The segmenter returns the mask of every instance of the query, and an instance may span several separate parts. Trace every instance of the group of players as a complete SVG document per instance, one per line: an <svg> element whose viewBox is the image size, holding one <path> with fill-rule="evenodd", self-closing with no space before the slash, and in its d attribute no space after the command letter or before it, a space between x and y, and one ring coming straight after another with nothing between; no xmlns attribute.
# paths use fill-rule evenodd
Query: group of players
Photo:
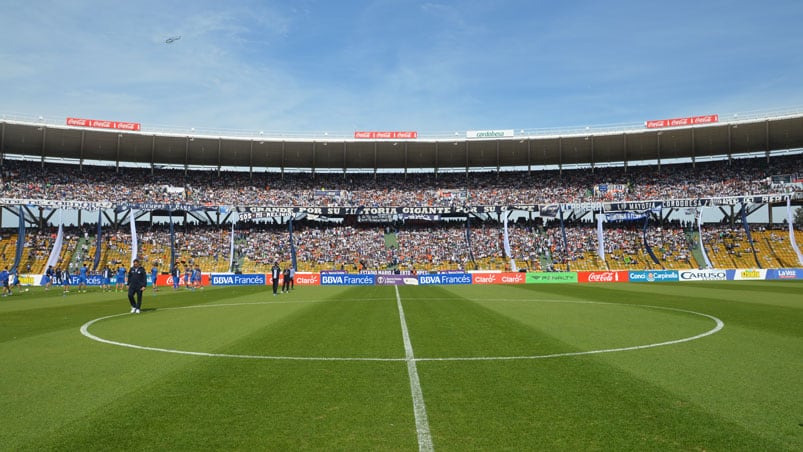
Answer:
<svg viewBox="0 0 803 452"><path fill-rule="evenodd" d="M107 264L100 273L101 288L104 292L108 291L123 292L127 291L129 273L123 265L118 265L115 270ZM173 288L178 289L183 278L183 284L186 288L193 289L202 288L202 273L199 266L185 266L184 271L176 264L171 272ZM54 286L63 288L63 293L69 293L69 289L73 284L73 278L68 269L48 266L42 282L47 291ZM87 266L83 265L79 270L77 281L77 291L84 294L87 290L87 284L89 273ZM157 280L159 273L158 265L154 264L150 272L152 289L158 292ZM0 272L0 281L3 277L2 271Z"/></svg>
<svg viewBox="0 0 803 452"><path fill-rule="evenodd" d="M108 264L101 272L101 287L103 291L128 292L128 297L131 307L131 313L140 314L143 293L148 284L148 276L138 259L134 259L130 270L126 271L125 267L119 264L115 271ZM171 269L171 275L174 290L178 289L183 275L184 286L192 290L202 289L202 273L199 266L185 265L183 274L177 262ZM54 286L63 288L63 296L68 293L73 282L72 276L67 268L55 268L51 265L47 268L42 282L46 290L50 290ZM295 269L291 267L282 269L276 261L271 270L274 297L278 294L280 279L282 283L281 293L287 293L294 288ZM2 296L11 295L13 287L19 287L19 280L5 267L0 273L0 282L3 288ZM77 292L82 293L87 292L89 271L85 263L79 270L77 278ZM151 284L153 292L158 292L157 280L159 272L158 266L154 263L151 269Z"/></svg>
<svg viewBox="0 0 803 452"><path fill-rule="evenodd" d="M0 270L0 285L2 285L2 296L4 297L9 295L13 295L13 289L20 288L20 283L18 275L15 270L9 271L7 266L2 269L4 270Z"/></svg>

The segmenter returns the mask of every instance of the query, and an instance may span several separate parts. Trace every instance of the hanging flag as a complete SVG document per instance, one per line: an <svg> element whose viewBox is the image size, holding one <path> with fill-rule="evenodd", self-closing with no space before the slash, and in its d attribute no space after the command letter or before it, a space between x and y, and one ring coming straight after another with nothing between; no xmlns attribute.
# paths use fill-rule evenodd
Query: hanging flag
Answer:
<svg viewBox="0 0 803 452"><path fill-rule="evenodd" d="M565 229L563 213L563 205L559 203L558 208L560 223L560 225L563 243L563 253L566 259L567 265L567 271L571 271L571 267L568 250L568 244L567 237Z"/></svg>
<svg viewBox="0 0 803 452"><path fill-rule="evenodd" d="M597 227L598 249L598 255L604 264L605 260L604 240L603 231L603 223L604 217L601 213L597 215Z"/></svg>
<svg viewBox="0 0 803 452"><path fill-rule="evenodd" d="M661 265L662 269L663 267L659 260L653 251L647 240L647 232L649 221L649 217L645 217L643 229L643 242L645 249L652 260L656 265Z"/></svg>
<svg viewBox="0 0 803 452"><path fill-rule="evenodd" d="M514 256L512 254L510 245L509 241L508 226L508 215L505 211L504 216L503 246L506 257L510 258L510 265L511 271L516 272L518 271Z"/></svg>
<svg viewBox="0 0 803 452"><path fill-rule="evenodd" d="M63 245L63 240L64 236L63 229L63 211L59 209L59 225L57 234L51 251L48 260L44 269L45 271L49 267L56 267L61 253L61 249Z"/></svg>
<svg viewBox="0 0 803 452"><path fill-rule="evenodd" d="M96 245L94 260L92 269L97 271L100 261L101 257L102 243L102 229L101 214L101 210L98 210L97 230Z"/></svg>
<svg viewBox="0 0 803 452"><path fill-rule="evenodd" d="M701 220L702 215L704 207L701 206L698 212L697 220L698 226L698 230L699 246L701 251L707 268L713 268L713 266L707 255L707 253L704 245L703 236L701 225L702 225Z"/></svg>
<svg viewBox="0 0 803 452"><path fill-rule="evenodd" d="M176 264L175 238L174 224L172 218L172 211L169 211L169 215L170 223L169 221L170 239L170 267L172 271Z"/></svg>
<svg viewBox="0 0 803 452"><path fill-rule="evenodd" d="M803 267L803 255L798 247L795 236L794 231L794 219L792 214L791 203L791 197L787 195L787 220L791 245L795 252L797 256L799 264Z"/></svg>
<svg viewBox="0 0 803 452"><path fill-rule="evenodd" d="M232 222L231 229L230 252L229 267L228 267L232 272L233 270L234 256L235 244L234 233L235 229L235 222ZM171 225L172 227L172 222Z"/></svg>
<svg viewBox="0 0 803 452"><path fill-rule="evenodd" d="M18 216L19 220L18 231L17 245L14 263L10 271L12 273L16 272L17 274L22 273L18 269L22 259L25 242L25 223L23 207L19 205Z"/></svg>
<svg viewBox="0 0 803 452"><path fill-rule="evenodd" d="M470 225L469 218L467 215L465 226L466 228L465 233L465 237L467 248L469 254L469 258L475 270L477 266L474 258L472 249L471 240Z"/></svg>
<svg viewBox="0 0 803 452"><path fill-rule="evenodd" d="M291 267L295 270L297 270L297 259L293 236L293 219L292 216L288 222L289 234L289 245L291 257Z"/></svg>
<svg viewBox="0 0 803 452"><path fill-rule="evenodd" d="M134 211L133 207L130 211L130 216L131 238L131 260L130 265L133 266L133 261L139 257L137 255L138 251L138 241L136 231L136 225Z"/></svg>

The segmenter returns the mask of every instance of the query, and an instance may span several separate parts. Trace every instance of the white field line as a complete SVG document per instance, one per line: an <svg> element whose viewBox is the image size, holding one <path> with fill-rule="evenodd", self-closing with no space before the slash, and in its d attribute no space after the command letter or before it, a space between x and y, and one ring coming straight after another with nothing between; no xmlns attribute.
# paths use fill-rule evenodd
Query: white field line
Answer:
<svg viewBox="0 0 803 452"><path fill-rule="evenodd" d="M416 428L419 447L419 451L434 451L423 394L417 370L416 362L400 297L398 287L394 286L395 290L398 311L399 313L408 371L412 396Z"/></svg>
<svg viewBox="0 0 803 452"><path fill-rule="evenodd" d="M697 340L716 333L723 329L724 323L719 319L710 315L694 311L665 307L645 305L634 305L584 300L553 300L528 300L530 301L552 303L599 304L617 306L649 308L681 312L709 318L715 322L714 328L695 336L657 343L617 348L541 355L510 356L461 357L417 358L408 356L403 358L357 357L310 357L228 354L200 352L144 346L105 339L97 336L89 332L89 328L94 324L103 320L119 317L137 315L126 313L113 315L97 318L86 323L80 327L81 334L90 339L107 344L135 349L160 352L195 356L229 358L310 361L366 361L385 362L452 361L528 360L577 356L637 350L672 345ZM200 305L158 309L162 311L169 310L252 305L299 303L300 301L287 302L277 301L251 302ZM474 302L503 301L513 300L469 300ZM397 302L400 313L403 316L397 290ZM406 321L403 325L403 331L406 332ZM407 353L407 342L404 349ZM410 337L406 335L408 342ZM418 301L423 299L414 299Z"/></svg>

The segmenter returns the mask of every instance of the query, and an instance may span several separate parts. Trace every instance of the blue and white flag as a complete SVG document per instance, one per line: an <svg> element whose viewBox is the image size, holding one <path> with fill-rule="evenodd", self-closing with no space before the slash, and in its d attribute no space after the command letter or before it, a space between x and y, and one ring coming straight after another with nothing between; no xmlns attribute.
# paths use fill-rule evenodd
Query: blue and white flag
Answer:
<svg viewBox="0 0 803 452"><path fill-rule="evenodd" d="M707 253L704 245L701 219L704 207L701 206L699 209L697 218L699 246L703 257L705 262L706 268L713 268L713 266L707 255Z"/></svg>
<svg viewBox="0 0 803 452"><path fill-rule="evenodd" d="M508 228L508 216L506 212L504 215L503 247L506 255L510 260L510 265L511 271L515 272L518 271L515 261L514 257L512 256L511 249L509 241Z"/></svg>
<svg viewBox="0 0 803 452"><path fill-rule="evenodd" d="M60 221L56 238L52 249L45 267L46 270L49 267L56 267L61 253L61 249L63 245L64 232L63 231L63 211L59 210L60 217Z"/></svg>
<svg viewBox="0 0 803 452"><path fill-rule="evenodd" d="M130 211L130 216L131 238L131 260L130 265L133 266L133 261L139 257L137 257L138 249L138 242L136 230L134 210L133 207Z"/></svg>
<svg viewBox="0 0 803 452"><path fill-rule="evenodd" d="M598 249L598 256L604 263L605 259L604 241L603 228L603 223L604 215L597 215L597 227Z"/></svg>
<svg viewBox="0 0 803 452"><path fill-rule="evenodd" d="M792 214L791 203L791 197L787 197L787 220L791 245L795 252L797 256L799 264L803 266L803 255L800 250L797 244L796 239L794 232L794 219Z"/></svg>

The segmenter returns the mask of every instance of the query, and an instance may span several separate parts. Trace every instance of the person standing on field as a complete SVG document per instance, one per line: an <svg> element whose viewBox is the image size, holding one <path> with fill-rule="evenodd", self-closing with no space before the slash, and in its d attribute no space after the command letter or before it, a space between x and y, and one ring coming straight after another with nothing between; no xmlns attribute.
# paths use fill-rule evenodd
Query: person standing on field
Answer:
<svg viewBox="0 0 803 452"><path fill-rule="evenodd" d="M142 297L144 290L147 285L147 274L144 268L140 266L139 260L135 258L133 265L128 274L128 297L131 307L131 313L139 314L140 312L142 301Z"/></svg>
<svg viewBox="0 0 803 452"><path fill-rule="evenodd" d="M279 263L275 261L271 269L271 273L273 289L273 295L276 296L278 291L280 277L282 273L281 269L278 264Z"/></svg>
<svg viewBox="0 0 803 452"><path fill-rule="evenodd" d="M156 263L157 262L154 262L151 269L151 276L153 292L158 292L157 283L158 271L158 267Z"/></svg>

